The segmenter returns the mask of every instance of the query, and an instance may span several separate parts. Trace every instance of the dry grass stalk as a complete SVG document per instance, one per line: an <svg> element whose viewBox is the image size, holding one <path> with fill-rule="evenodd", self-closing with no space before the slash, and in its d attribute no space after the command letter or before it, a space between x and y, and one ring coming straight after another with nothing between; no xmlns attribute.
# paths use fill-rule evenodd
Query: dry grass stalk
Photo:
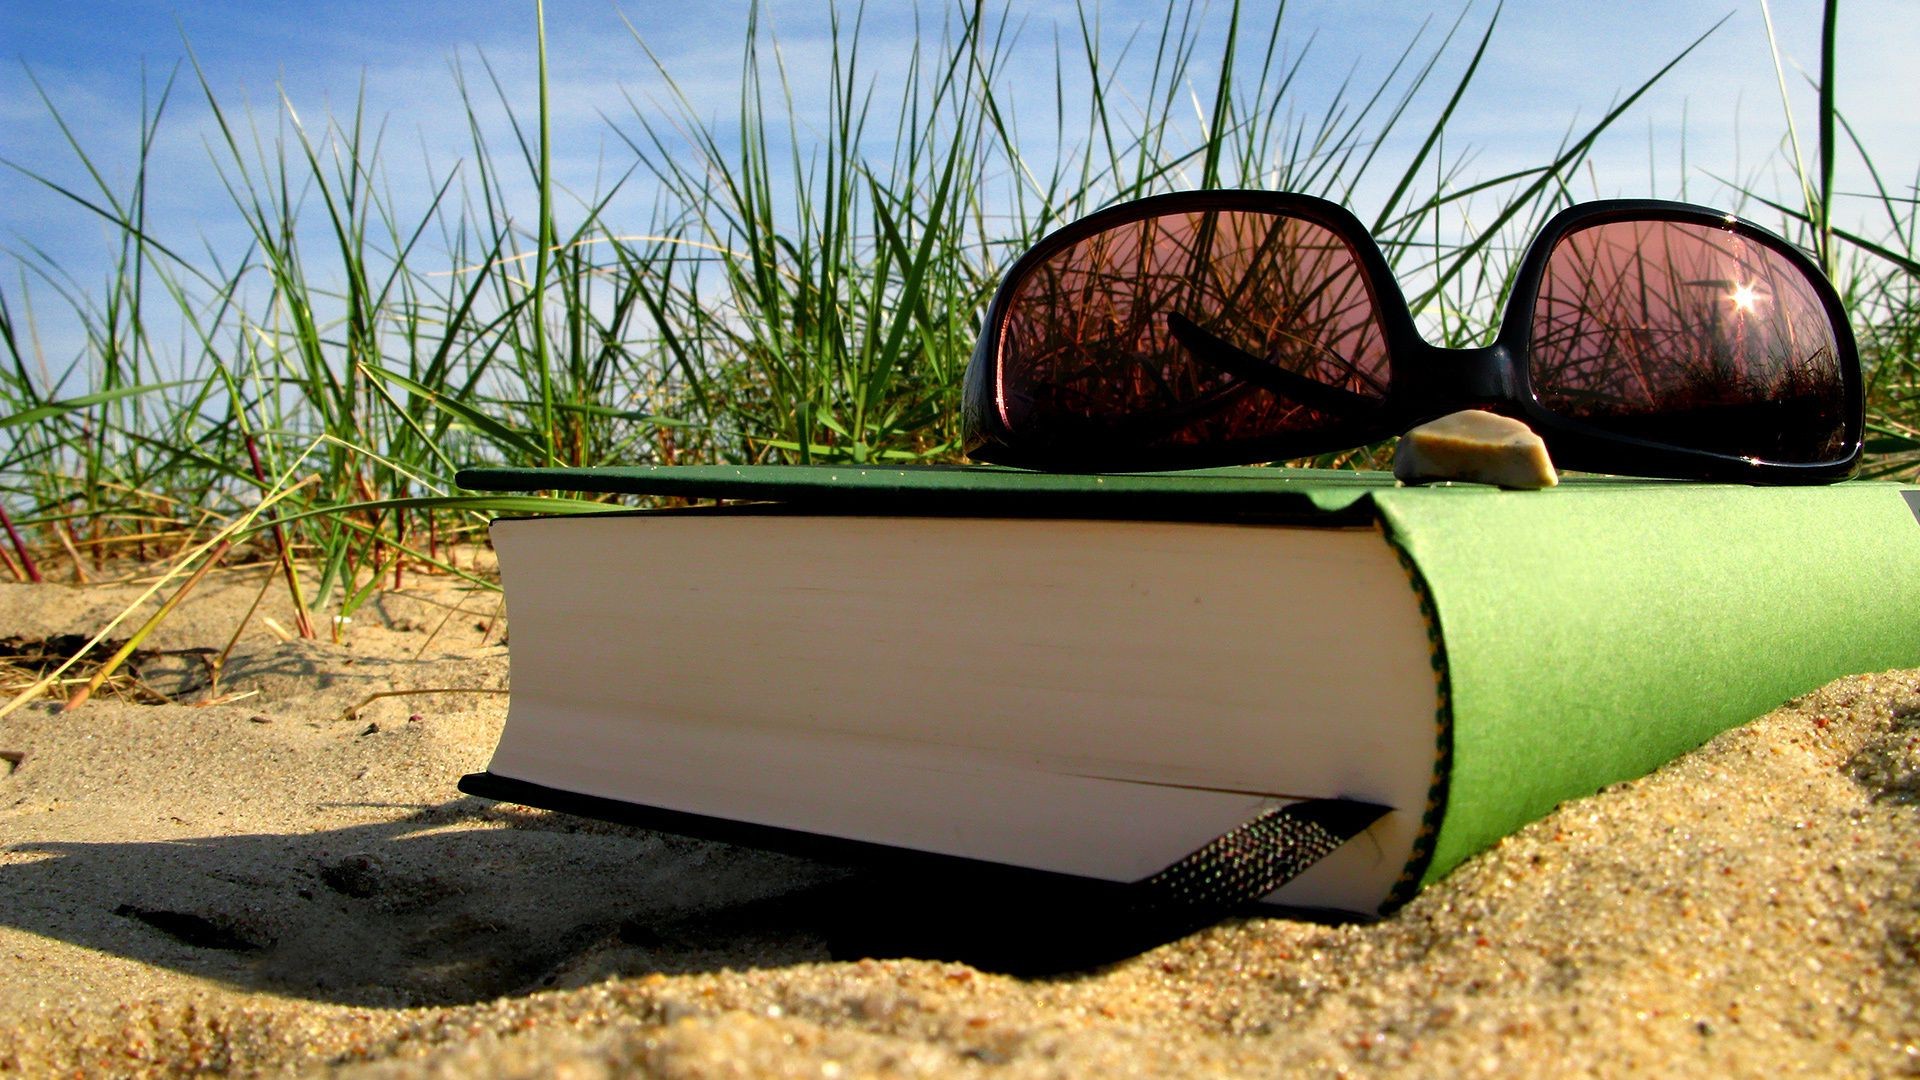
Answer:
<svg viewBox="0 0 1920 1080"><path fill-rule="evenodd" d="M90 681L66 701L62 711L69 712L81 707L177 606L203 579L208 572L222 560L231 547L231 540L222 540L181 587L172 594L161 606L97 671Z"/></svg>
<svg viewBox="0 0 1920 1080"><path fill-rule="evenodd" d="M218 548L224 553L233 538L247 529L257 517L285 498L316 482L318 477L310 476L294 484L283 483L252 508L225 526L207 540L176 561L166 574L152 584L59 667L19 691L0 708L0 719L59 684L63 676L112 633L116 628L156 594L166 584L205 554Z"/></svg>
<svg viewBox="0 0 1920 1080"><path fill-rule="evenodd" d="M0 694L17 694L40 687L48 670L66 664L72 677L59 679L45 687L46 692L57 698L64 697L67 688L95 675L102 665L91 659L76 659L77 647L83 643L77 634L42 640L0 639ZM129 666L101 678L94 695L146 704L169 703L170 698L142 682Z"/></svg>

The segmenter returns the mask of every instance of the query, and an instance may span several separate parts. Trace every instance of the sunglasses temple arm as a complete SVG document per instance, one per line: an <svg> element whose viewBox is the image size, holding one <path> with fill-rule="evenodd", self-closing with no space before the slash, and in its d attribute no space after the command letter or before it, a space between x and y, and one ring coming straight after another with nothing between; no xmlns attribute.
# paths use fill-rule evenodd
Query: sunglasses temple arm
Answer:
<svg viewBox="0 0 1920 1080"><path fill-rule="evenodd" d="M1196 358L1245 381L1314 409L1348 419L1376 413L1383 407L1379 400L1325 384L1271 364L1204 330L1179 312L1170 312L1165 317L1174 338Z"/></svg>

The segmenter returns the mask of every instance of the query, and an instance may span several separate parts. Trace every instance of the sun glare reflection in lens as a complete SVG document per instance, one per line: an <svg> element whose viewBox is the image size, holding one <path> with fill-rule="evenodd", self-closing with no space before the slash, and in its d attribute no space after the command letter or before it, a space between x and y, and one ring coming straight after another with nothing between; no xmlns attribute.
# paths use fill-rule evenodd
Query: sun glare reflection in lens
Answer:
<svg viewBox="0 0 1920 1080"><path fill-rule="evenodd" d="M1750 313L1754 312L1761 297L1752 284L1736 284L1728 298L1736 312L1743 313Z"/></svg>

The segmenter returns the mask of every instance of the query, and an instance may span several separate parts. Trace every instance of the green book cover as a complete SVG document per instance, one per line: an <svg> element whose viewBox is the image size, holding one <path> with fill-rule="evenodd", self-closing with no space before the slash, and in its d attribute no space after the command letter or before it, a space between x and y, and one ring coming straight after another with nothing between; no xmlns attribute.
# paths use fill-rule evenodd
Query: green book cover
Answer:
<svg viewBox="0 0 1920 1080"><path fill-rule="evenodd" d="M1431 838L1422 880L1432 881L1470 855L1565 800L1649 771L1717 734L1843 674L1920 665L1920 488L1880 482L1785 488L1576 477L1545 491L1512 492L1476 485L1399 486L1382 474L1253 468L1150 474L1056 474L973 467L687 466L584 469L475 469L459 474L462 486L486 490L611 492L704 499L774 501L838 512L1228 520L1245 517L1313 524L1373 523L1412 565L1431 603L1443 659L1444 795L1430 811Z"/></svg>

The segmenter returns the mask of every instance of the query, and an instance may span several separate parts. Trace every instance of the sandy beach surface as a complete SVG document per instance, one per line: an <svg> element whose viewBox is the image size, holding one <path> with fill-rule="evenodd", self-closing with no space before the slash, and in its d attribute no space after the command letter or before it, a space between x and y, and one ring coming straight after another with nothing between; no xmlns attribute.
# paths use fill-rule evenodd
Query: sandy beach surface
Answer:
<svg viewBox="0 0 1920 1080"><path fill-rule="evenodd" d="M162 697L99 698L68 714L40 701L0 720L0 1072L101 1076L336 1072L353 1076L691 1077L1353 1075L1901 1075L1920 1068L1920 670L1849 677L1783 706L1648 777L1564 805L1374 925L1327 925L1276 918L1234 920L1094 970L1019 978L964 959L964 906L919 906L886 875L490 803L457 793L457 777L485 767L505 712L508 667L498 595L424 579L359 611L343 643L281 640L264 622L293 625L280 588L248 619L265 567L215 573L135 660L141 681ZM138 593L138 586L0 586L0 631L15 652L52 635L93 632ZM205 672L245 620L211 704ZM885 910L887 934L861 932Z"/></svg>

